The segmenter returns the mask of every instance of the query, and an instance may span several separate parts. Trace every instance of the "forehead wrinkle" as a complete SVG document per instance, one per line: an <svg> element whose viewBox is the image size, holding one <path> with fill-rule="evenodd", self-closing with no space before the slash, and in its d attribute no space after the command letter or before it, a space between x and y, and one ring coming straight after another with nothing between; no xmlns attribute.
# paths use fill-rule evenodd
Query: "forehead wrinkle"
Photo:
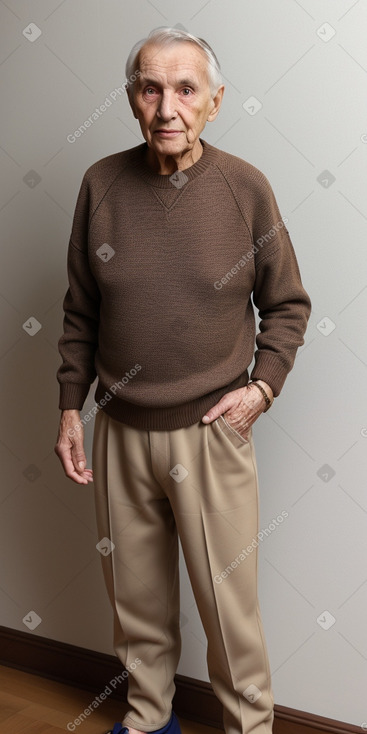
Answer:
<svg viewBox="0 0 367 734"><path fill-rule="evenodd" d="M194 66L188 66L185 64L178 64L173 67L166 68L159 65L146 66L142 63L140 67L141 74L139 76L139 82L140 86L146 83L159 84L157 85L165 84L172 87L183 86L188 85L196 88L203 83L207 83L207 76L204 69L201 69Z"/></svg>
<svg viewBox="0 0 367 734"><path fill-rule="evenodd" d="M145 73L144 72L140 74L140 82L143 84L149 83L156 84L160 85L163 81L162 77L164 77L165 83L172 86L188 86L197 87L199 80L196 75L192 76L186 75L181 77L170 79L168 74L162 74L161 77L157 77L154 73L149 72Z"/></svg>
<svg viewBox="0 0 367 734"><path fill-rule="evenodd" d="M204 71L203 67L193 64L189 64L181 63L173 64L169 63L165 64L151 63L144 63L144 59L142 59L140 66L141 73L146 74L157 72L158 73L166 73L171 71L177 74L178 73L182 74L182 77L187 76L187 73L196 73L199 71Z"/></svg>

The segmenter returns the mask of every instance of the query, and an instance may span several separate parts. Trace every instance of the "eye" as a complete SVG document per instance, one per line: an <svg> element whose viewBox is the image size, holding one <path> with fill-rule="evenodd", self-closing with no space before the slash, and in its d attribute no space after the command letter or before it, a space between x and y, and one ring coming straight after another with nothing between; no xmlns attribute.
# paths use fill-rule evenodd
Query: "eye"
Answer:
<svg viewBox="0 0 367 734"><path fill-rule="evenodd" d="M182 90L184 94L184 96L190 96L190 95L192 91L190 88L186 87L187 88L183 88L183 90Z"/></svg>
<svg viewBox="0 0 367 734"><path fill-rule="evenodd" d="M155 89L151 87L147 87L144 91L146 91L144 92L150 96L155 93Z"/></svg>

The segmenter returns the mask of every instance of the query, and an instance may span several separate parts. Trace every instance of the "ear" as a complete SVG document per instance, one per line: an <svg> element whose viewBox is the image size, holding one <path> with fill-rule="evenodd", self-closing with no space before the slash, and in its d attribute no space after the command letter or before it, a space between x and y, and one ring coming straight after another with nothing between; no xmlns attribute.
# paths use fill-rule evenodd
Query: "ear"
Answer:
<svg viewBox="0 0 367 734"><path fill-rule="evenodd" d="M207 121L211 122L216 118L219 112L223 97L225 87L222 84L218 89L216 95L212 99L212 104L210 112L208 116Z"/></svg>

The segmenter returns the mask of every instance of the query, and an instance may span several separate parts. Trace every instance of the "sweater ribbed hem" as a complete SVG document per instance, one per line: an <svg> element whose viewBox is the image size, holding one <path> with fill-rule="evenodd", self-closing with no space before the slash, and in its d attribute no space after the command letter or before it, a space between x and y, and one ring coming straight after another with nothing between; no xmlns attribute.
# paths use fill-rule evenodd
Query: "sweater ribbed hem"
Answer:
<svg viewBox="0 0 367 734"><path fill-rule="evenodd" d="M174 430L189 426L200 421L207 411L215 405L226 393L244 386L248 383L248 371L246 370L230 384L208 394L193 401L176 406L164 408L148 408L136 405L112 396L104 406L101 401L105 400L108 390L99 382L95 394L96 403L112 418L140 430Z"/></svg>

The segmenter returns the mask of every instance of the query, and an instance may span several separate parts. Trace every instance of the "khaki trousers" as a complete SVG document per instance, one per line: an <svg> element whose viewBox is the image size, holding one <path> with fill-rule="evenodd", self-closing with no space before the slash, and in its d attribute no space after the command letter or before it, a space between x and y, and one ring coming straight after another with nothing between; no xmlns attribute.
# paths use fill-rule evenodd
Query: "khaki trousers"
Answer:
<svg viewBox="0 0 367 734"><path fill-rule="evenodd" d="M115 420L101 410L96 414L93 447L93 464L96 510L99 540L108 539L115 545L110 553L106 544L101 555L106 585L114 613L114 643L116 654L129 672L128 701L130 708L123 721L123 725L149 732L162 727L169 721L175 689L174 679L181 652L178 553L179 536L195 599L207 640L207 661L209 677L214 691L223 706L223 722L226 734L271 734L273 718L273 699L269 666L257 595L257 544L253 542L258 532L258 480L252 433L247 442L221 417L210 424L196 423L188 427L166 431L139 430Z"/></svg>

